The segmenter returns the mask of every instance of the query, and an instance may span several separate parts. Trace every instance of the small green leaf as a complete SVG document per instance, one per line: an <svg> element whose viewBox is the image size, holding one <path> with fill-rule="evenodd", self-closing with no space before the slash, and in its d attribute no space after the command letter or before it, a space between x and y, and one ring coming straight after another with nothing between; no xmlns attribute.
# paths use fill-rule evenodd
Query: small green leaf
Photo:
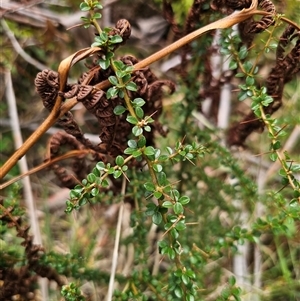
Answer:
<svg viewBox="0 0 300 301"><path fill-rule="evenodd" d="M78 204L80 207L85 205L88 201L89 200L85 197L83 197L83 198L79 200Z"/></svg>
<svg viewBox="0 0 300 301"><path fill-rule="evenodd" d="M126 72L132 73L134 71L134 67L129 65L130 66L126 65L124 69Z"/></svg>
<svg viewBox="0 0 300 301"><path fill-rule="evenodd" d="M137 149L139 150L135 150L132 154L133 157L136 158L142 155L142 154L141 150Z"/></svg>
<svg viewBox="0 0 300 301"><path fill-rule="evenodd" d="M113 85L118 85L118 79L114 76L109 76L108 78L109 82Z"/></svg>
<svg viewBox="0 0 300 301"><path fill-rule="evenodd" d="M99 162L96 164L96 168L100 171L102 171L106 169L106 167L104 163L103 162Z"/></svg>
<svg viewBox="0 0 300 301"><path fill-rule="evenodd" d="M196 275L193 270L188 269L188 271L187 269L185 274L190 278L193 279L197 278L196 277Z"/></svg>
<svg viewBox="0 0 300 301"><path fill-rule="evenodd" d="M250 73L251 69L252 69L253 65L250 61L247 60L244 64L243 66L244 66L246 72L249 73Z"/></svg>
<svg viewBox="0 0 300 301"><path fill-rule="evenodd" d="M137 118L136 118L132 116L128 115L126 119L126 121L130 123L135 125L135 124L139 123L138 122Z"/></svg>
<svg viewBox="0 0 300 301"><path fill-rule="evenodd" d="M158 191L154 191L153 194L155 198L160 199L162 195L162 192Z"/></svg>
<svg viewBox="0 0 300 301"><path fill-rule="evenodd" d="M98 2L95 3L94 1L94 7L98 9L103 9L103 6Z"/></svg>
<svg viewBox="0 0 300 301"><path fill-rule="evenodd" d="M169 154L172 155L173 153L173 149L169 147L166 148Z"/></svg>
<svg viewBox="0 0 300 301"><path fill-rule="evenodd" d="M144 149L144 153L146 156L150 156L155 154L155 149L151 146L149 146Z"/></svg>
<svg viewBox="0 0 300 301"><path fill-rule="evenodd" d="M300 164L293 163L292 167L289 169L293 172L300 172Z"/></svg>
<svg viewBox="0 0 300 301"><path fill-rule="evenodd" d="M173 203L170 201L165 201L162 205L163 207L168 208L172 208L173 207Z"/></svg>
<svg viewBox="0 0 300 301"><path fill-rule="evenodd" d="M145 136L141 135L139 138L138 143L137 141L137 146L140 148L144 147L146 144L146 140Z"/></svg>
<svg viewBox="0 0 300 301"><path fill-rule="evenodd" d="M122 78L123 82L124 82L123 78L126 74L126 72L122 70L118 70L117 69L116 74L118 78ZM129 74L129 78L130 80L130 76Z"/></svg>
<svg viewBox="0 0 300 301"><path fill-rule="evenodd" d="M90 27L92 25L90 23L86 23L86 25L85 23L83 27L86 29ZM97 45L93 46L93 45L92 43L91 47L97 47Z"/></svg>
<svg viewBox="0 0 300 301"><path fill-rule="evenodd" d="M117 105L114 109L114 113L115 115L119 115L123 114L126 110L126 109L125 107L121 105Z"/></svg>
<svg viewBox="0 0 300 301"><path fill-rule="evenodd" d="M79 198L80 197L83 190L83 188L79 189L75 189L71 190L69 196L70 196L70 200L71 199Z"/></svg>
<svg viewBox="0 0 300 301"><path fill-rule="evenodd" d="M99 39L104 43L106 43L108 40L108 34L104 31L102 31L99 36Z"/></svg>
<svg viewBox="0 0 300 301"><path fill-rule="evenodd" d="M237 73L235 76L236 78L240 78L245 77L245 74L243 73Z"/></svg>
<svg viewBox="0 0 300 301"><path fill-rule="evenodd" d="M178 215L183 213L184 210L182 204L178 202L176 202L173 207L174 213Z"/></svg>
<svg viewBox="0 0 300 301"><path fill-rule="evenodd" d="M272 148L273 150L277 150L281 148L281 142L279 141L277 141L272 144Z"/></svg>
<svg viewBox="0 0 300 301"><path fill-rule="evenodd" d="M177 269L174 273L175 276L179 278L180 277L183 275L183 271L181 269Z"/></svg>
<svg viewBox="0 0 300 301"><path fill-rule="evenodd" d="M145 214L148 216L152 216L156 211L157 213L157 207L154 203L150 203L146 205L147 209L146 208Z"/></svg>
<svg viewBox="0 0 300 301"><path fill-rule="evenodd" d="M246 46L242 46L238 54L239 59L241 60L245 59L248 53L247 47Z"/></svg>
<svg viewBox="0 0 300 301"><path fill-rule="evenodd" d="M124 158L123 157L119 155L119 156L116 157L115 161L118 166L122 166L124 163Z"/></svg>
<svg viewBox="0 0 300 301"><path fill-rule="evenodd" d="M270 43L268 47L271 49L276 49L278 45L278 43L274 42L272 43Z"/></svg>
<svg viewBox="0 0 300 301"><path fill-rule="evenodd" d="M144 99L140 98L135 98L132 103L133 103L134 106L141 107L146 103Z"/></svg>
<svg viewBox="0 0 300 301"><path fill-rule="evenodd" d="M99 189L97 188L93 188L91 191L91 195L95 197L96 196L99 194Z"/></svg>
<svg viewBox="0 0 300 301"><path fill-rule="evenodd" d="M286 177L282 177L281 181L282 185L287 185L289 183L289 179Z"/></svg>
<svg viewBox="0 0 300 301"><path fill-rule="evenodd" d="M243 91L239 93L238 99L239 101L243 101L248 98L247 92Z"/></svg>
<svg viewBox="0 0 300 301"><path fill-rule="evenodd" d="M159 225L162 221L162 214L159 212L155 212L152 217L152 221L154 224Z"/></svg>
<svg viewBox="0 0 300 301"><path fill-rule="evenodd" d="M146 182L144 185L144 186L146 190L151 192L155 191L155 185L151 182Z"/></svg>
<svg viewBox="0 0 300 301"><path fill-rule="evenodd" d="M181 231L186 229L186 225L185 221L182 220L180 221L175 225L175 229L179 231Z"/></svg>
<svg viewBox="0 0 300 301"><path fill-rule="evenodd" d="M167 155L161 155L159 159L160 159L161 162L169 161L167 160L169 159Z"/></svg>
<svg viewBox="0 0 300 301"><path fill-rule="evenodd" d="M222 290L221 295L224 299L224 300L228 300L228 299L230 296L231 295L230 290L227 286L226 288Z"/></svg>
<svg viewBox="0 0 300 301"><path fill-rule="evenodd" d="M104 59L100 59L99 62L99 67L100 65L101 69L106 70L109 68L110 64L110 60L108 59L102 60ZM93 47L93 44L92 45Z"/></svg>
<svg viewBox="0 0 300 301"><path fill-rule="evenodd" d="M186 301L195 301L195 298L192 294L188 293L186 295Z"/></svg>
<svg viewBox="0 0 300 301"><path fill-rule="evenodd" d="M270 160L274 162L276 161L278 157L277 153L273 152L275 153L271 153L269 156Z"/></svg>
<svg viewBox="0 0 300 301"><path fill-rule="evenodd" d="M173 223L177 222L178 218L176 215L169 215L168 218L168 222L169 220L172 224Z"/></svg>
<svg viewBox="0 0 300 301"><path fill-rule="evenodd" d="M124 150L124 154L130 155L136 150L132 148L131 148L127 148Z"/></svg>
<svg viewBox="0 0 300 301"><path fill-rule="evenodd" d="M158 241L158 243L157 243L160 248L164 248L168 246L168 243L164 240L160 240L162 241Z"/></svg>
<svg viewBox="0 0 300 301"><path fill-rule="evenodd" d="M170 183L167 181L166 174L164 172L161 172L157 174L157 179L160 186L166 186Z"/></svg>
<svg viewBox="0 0 300 301"><path fill-rule="evenodd" d="M102 184L103 189L104 188L109 187L109 182L105 179L103 179Z"/></svg>
<svg viewBox="0 0 300 301"><path fill-rule="evenodd" d="M84 22L88 22L89 24L90 20L91 19L84 17L80 17L80 19Z"/></svg>
<svg viewBox="0 0 300 301"><path fill-rule="evenodd" d="M228 280L229 284L232 286L234 286L236 282L236 280L234 276L231 276Z"/></svg>
<svg viewBox="0 0 300 301"><path fill-rule="evenodd" d="M253 77L249 76L247 76L246 79L246 85L250 86L254 85L255 81Z"/></svg>
<svg viewBox="0 0 300 301"><path fill-rule="evenodd" d="M92 171L92 172L96 177L100 177L100 172L95 166Z"/></svg>
<svg viewBox="0 0 300 301"><path fill-rule="evenodd" d="M185 157L186 158L190 160L192 160L194 157L195 156L191 153L187 153Z"/></svg>
<svg viewBox="0 0 300 301"><path fill-rule="evenodd" d="M185 274L184 273L181 277L182 281L185 285L188 285L190 281L190 278Z"/></svg>
<svg viewBox="0 0 300 301"><path fill-rule="evenodd" d="M137 148L137 144L136 140L130 139L130 141L129 139L127 143L130 148L136 149Z"/></svg>
<svg viewBox="0 0 300 301"><path fill-rule="evenodd" d="M186 151L182 151L184 150L180 151L179 153L181 156L185 157L186 153Z"/></svg>
<svg viewBox="0 0 300 301"><path fill-rule="evenodd" d="M92 173L91 173L87 175L87 179L89 183L94 183L96 179L96 176Z"/></svg>
<svg viewBox="0 0 300 301"><path fill-rule="evenodd" d="M162 165L158 164L153 164L153 168L155 171L159 173L160 172L163 170Z"/></svg>
<svg viewBox="0 0 300 301"><path fill-rule="evenodd" d="M112 167L111 167L107 169L107 173L109 174L113 174L115 171L116 170Z"/></svg>
<svg viewBox="0 0 300 301"><path fill-rule="evenodd" d="M94 14L93 17L95 19L101 19L102 18L102 14L98 12Z"/></svg>
<svg viewBox="0 0 300 301"><path fill-rule="evenodd" d="M79 7L81 11L89 11L91 8L87 3L83 2L81 2Z"/></svg>
<svg viewBox="0 0 300 301"><path fill-rule="evenodd" d="M118 90L115 86L110 88L109 88L106 93L107 100L108 99L110 99L116 96L117 96L118 92Z"/></svg>
<svg viewBox="0 0 300 301"><path fill-rule="evenodd" d="M137 85L133 82L129 82L129 83L125 85L125 88L130 91L135 91L133 92L137 91Z"/></svg>
<svg viewBox="0 0 300 301"><path fill-rule="evenodd" d="M182 299L183 295L183 292L181 287L177 286L174 291L175 295L179 298Z"/></svg>
<svg viewBox="0 0 300 301"><path fill-rule="evenodd" d="M145 132L146 131L147 132L151 132L151 127L147 125L144 127Z"/></svg>
<svg viewBox="0 0 300 301"><path fill-rule="evenodd" d="M125 82L125 83L130 81L131 79L131 74L127 74L125 71L121 71L125 74L121 77L123 82Z"/></svg>
<svg viewBox="0 0 300 301"><path fill-rule="evenodd" d="M134 126L132 129L132 133L136 136L138 136L142 134L143 133L143 129L138 126Z"/></svg>
<svg viewBox="0 0 300 301"><path fill-rule="evenodd" d="M110 36L110 42L113 44L121 43L123 40L121 36L119 35L113 35L115 36Z"/></svg>
<svg viewBox="0 0 300 301"><path fill-rule="evenodd" d="M238 65L236 61L231 61L229 64L229 68L230 70L234 70L237 69Z"/></svg>
<svg viewBox="0 0 300 301"><path fill-rule="evenodd" d="M167 253L169 257L169 258L173 260L175 258L176 254L174 249L170 247L168 247L167 252Z"/></svg>
<svg viewBox="0 0 300 301"><path fill-rule="evenodd" d="M178 190L174 189L173 189L171 193L173 198L174 198L177 202L180 196L180 194Z"/></svg>
<svg viewBox="0 0 300 301"><path fill-rule="evenodd" d="M144 112L142 108L140 107L136 107L135 110L135 112L138 118L142 119L144 116Z"/></svg>
<svg viewBox="0 0 300 301"><path fill-rule="evenodd" d="M124 93L123 89L120 89L118 92L118 94L119 98L123 99L125 94Z"/></svg>
<svg viewBox="0 0 300 301"><path fill-rule="evenodd" d="M118 60L114 61L114 66L119 70L123 70L126 66L122 61Z"/></svg>
<svg viewBox="0 0 300 301"><path fill-rule="evenodd" d="M178 201L183 205L185 205L189 203L190 202L190 198L186 196L181 196L183 197L180 197Z"/></svg>
<svg viewBox="0 0 300 301"><path fill-rule="evenodd" d="M113 174L113 176L116 180L118 178L122 175L122 171L120 170L115 170Z"/></svg>

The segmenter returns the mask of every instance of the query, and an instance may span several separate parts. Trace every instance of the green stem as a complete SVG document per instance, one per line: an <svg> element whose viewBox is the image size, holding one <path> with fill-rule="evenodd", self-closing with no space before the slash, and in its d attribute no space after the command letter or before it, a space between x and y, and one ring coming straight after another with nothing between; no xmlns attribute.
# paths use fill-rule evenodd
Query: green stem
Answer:
<svg viewBox="0 0 300 301"><path fill-rule="evenodd" d="M294 185L292 174L288 168L286 162L282 156L280 151L278 150L272 150L275 152L280 163L282 168L283 169L290 184L293 189L296 190L298 189L300 192L300 189L296 187L295 183ZM262 105L260 105L260 108L261 118L268 130L268 131L272 138L272 142L273 144L277 141L276 137L276 133L274 133L274 131L269 121L268 121ZM298 199L300 203L300 196Z"/></svg>
<svg viewBox="0 0 300 301"><path fill-rule="evenodd" d="M124 98L126 106L131 116L135 117L137 119L139 118L136 115L130 99L126 88L122 88L122 90L124 94ZM124 84L123 80L116 75L117 69L115 66L113 59L110 59L110 61L113 71L114 71L119 83L119 84L123 86Z"/></svg>
<svg viewBox="0 0 300 301"><path fill-rule="evenodd" d="M94 19L94 13L95 15L94 10L93 8L91 11L90 9L90 14L93 26L95 27L99 35L101 35L99 34L103 31L102 30L96 19Z"/></svg>

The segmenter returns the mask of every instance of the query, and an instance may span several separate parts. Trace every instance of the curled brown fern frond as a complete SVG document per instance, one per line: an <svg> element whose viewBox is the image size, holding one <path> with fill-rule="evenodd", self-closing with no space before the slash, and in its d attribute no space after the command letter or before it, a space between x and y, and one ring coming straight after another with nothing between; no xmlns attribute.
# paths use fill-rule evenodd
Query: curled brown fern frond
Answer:
<svg viewBox="0 0 300 301"><path fill-rule="evenodd" d="M77 179L81 180L85 177L87 172L87 168L86 163L84 158L85 154L73 158L69 170L61 165L64 163L57 163L51 166L51 167L58 178L65 187L72 188L78 183ZM86 147L70 135L64 132L58 132L52 136L49 142L49 156L48 161L58 156L62 153L62 148L66 147L75 150L82 150Z"/></svg>
<svg viewBox="0 0 300 301"><path fill-rule="evenodd" d="M41 72L38 73L35 80L35 85L37 93L39 94L42 100L45 107L50 111L53 109L54 103L56 98L58 94L59 86L59 77L58 73L51 70L46 69Z"/></svg>
<svg viewBox="0 0 300 301"><path fill-rule="evenodd" d="M170 1L164 0L163 3L163 15L167 22L170 24L171 28L175 35L175 39L176 39L180 38L183 34L182 30L179 28L179 24L177 23L175 19L175 15Z"/></svg>
<svg viewBox="0 0 300 301"><path fill-rule="evenodd" d="M194 1L189 11L185 24L185 34L187 34L193 31L198 27L200 19L201 19L201 14L207 10L203 8L205 3L207 3L207 0L194 0Z"/></svg>
<svg viewBox="0 0 300 301"><path fill-rule="evenodd" d="M44 248L41 246L33 243L33 236L29 234L29 227L27 224L23 224L20 208L17 209L12 206L5 208L2 200L0 200L1 210L0 220L3 225L6 225L11 228L14 227L17 233L16 236L22 238L21 246L23 246L25 255L24 260L25 264L19 267L19 262L7 253L4 253L3 260L0 271L0 300L19 300L35 300L35 290L37 283L38 277L45 277L56 282L60 287L65 284L63 280L53 268L42 263L41 257L44 255Z"/></svg>
<svg viewBox="0 0 300 301"><path fill-rule="evenodd" d="M259 33L265 30L269 27L274 24L274 16L276 12L276 10L275 6L272 2L271 0L262 0L260 1L259 2L259 6L266 12L270 13L270 15L263 16L260 20L251 24L248 30L249 33Z"/></svg>

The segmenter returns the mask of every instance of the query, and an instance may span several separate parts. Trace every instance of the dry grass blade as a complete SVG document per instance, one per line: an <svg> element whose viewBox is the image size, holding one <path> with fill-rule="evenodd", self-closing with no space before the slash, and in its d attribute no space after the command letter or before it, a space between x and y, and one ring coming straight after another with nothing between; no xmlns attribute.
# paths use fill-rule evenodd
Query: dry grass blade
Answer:
<svg viewBox="0 0 300 301"><path fill-rule="evenodd" d="M16 103L16 99L13 88L11 76L10 72L5 72L6 84L6 92L7 102L10 114L11 125L13 133L14 141L16 148L20 147L23 143L22 138ZM31 183L29 177L23 179L24 191L24 197L30 220L31 224L31 228L33 233L33 241L35 244L42 245L42 240L41 233L37 216L36 211L35 203L32 190ZM42 294L44 300L48 299L47 279L40 279L39 283L40 282ZM25 155L19 162L20 170L22 174L28 173L28 167Z"/></svg>

